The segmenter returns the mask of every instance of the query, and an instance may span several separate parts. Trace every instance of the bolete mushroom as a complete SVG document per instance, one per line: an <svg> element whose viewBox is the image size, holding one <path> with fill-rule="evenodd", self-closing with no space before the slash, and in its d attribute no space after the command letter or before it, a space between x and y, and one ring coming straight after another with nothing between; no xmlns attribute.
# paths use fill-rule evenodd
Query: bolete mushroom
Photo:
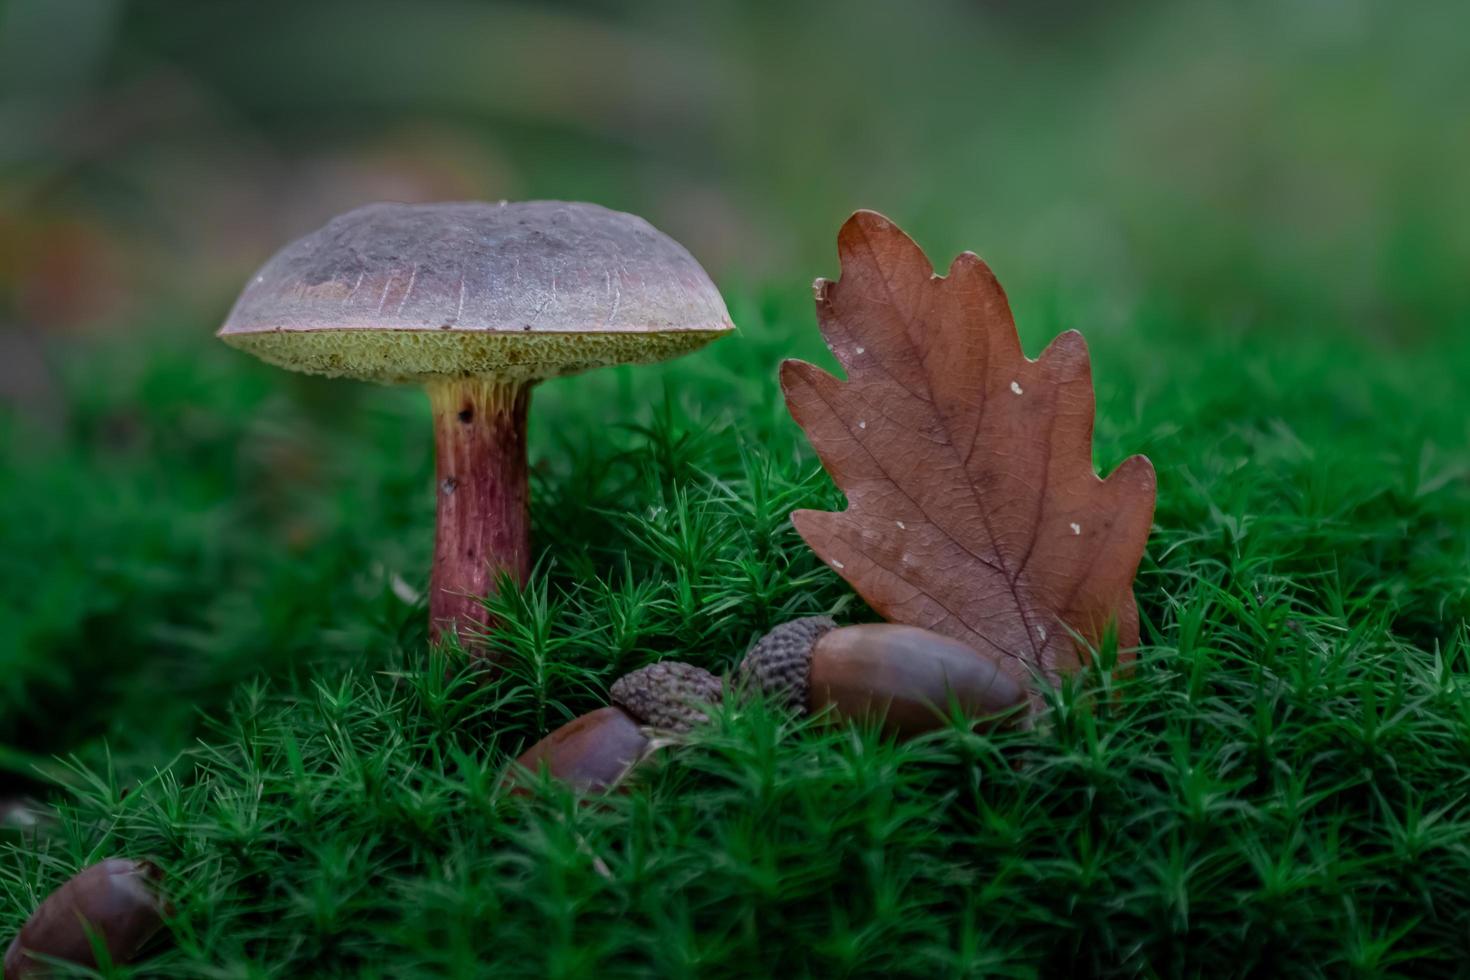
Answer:
<svg viewBox="0 0 1470 980"><path fill-rule="evenodd" d="M430 396L437 453L437 521L429 600L431 639L457 633L465 648L482 650L478 638L489 626L483 603L501 570L524 582L530 565L526 428L531 386L540 380L611 364L652 362L689 353L734 328L721 297L704 270L683 247L636 216L585 203L537 201L513 203L374 204L346 213L276 253L248 283L217 336L275 365L304 372L394 384L422 384Z"/></svg>

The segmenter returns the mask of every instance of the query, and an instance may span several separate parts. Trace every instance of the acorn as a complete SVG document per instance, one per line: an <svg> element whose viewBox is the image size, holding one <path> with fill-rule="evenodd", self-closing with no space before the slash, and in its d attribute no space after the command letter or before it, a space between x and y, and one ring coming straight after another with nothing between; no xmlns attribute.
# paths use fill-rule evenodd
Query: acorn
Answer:
<svg viewBox="0 0 1470 980"><path fill-rule="evenodd" d="M544 769L554 778L564 782L577 792L599 792L614 786L649 750L649 739L635 718L619 707L608 706L578 717L551 732L519 757L513 772L527 771L537 773ZM511 792L526 796L530 791L522 776L512 776L516 784Z"/></svg>
<svg viewBox="0 0 1470 980"><path fill-rule="evenodd" d="M676 661L664 661L649 665L625 675L612 685L610 692L612 702L651 728L683 734L708 720L708 707L723 698L723 680L702 668Z"/></svg>
<svg viewBox="0 0 1470 980"><path fill-rule="evenodd" d="M951 702L969 717L991 718L1026 703L1028 693L991 658L959 641L918 627L884 624L839 627L828 617L807 617L774 627L752 647L738 666L736 681L743 692L758 692L799 712L829 712L837 719L879 719L886 730L903 738L947 725ZM615 785L650 751L653 744L642 726L682 735L708 718L708 707L723 697L723 680L700 668L667 660L644 667L619 679L610 689L614 705L585 714L546 736L517 760L518 765L534 772L543 767L577 791L602 791ZM512 792L524 795L530 789L521 781Z"/></svg>
<svg viewBox="0 0 1470 980"><path fill-rule="evenodd" d="M796 709L817 713L830 709L837 718L880 718L885 730L904 737L943 727L952 700L968 716L982 718L998 715L1024 703L1028 693L993 660L964 643L919 627L890 624L867 624L836 628L827 620L816 618L783 624L757 643L740 664L739 675L746 685Z"/></svg>
<svg viewBox="0 0 1470 980"><path fill-rule="evenodd" d="M837 627L834 619L819 616L802 618L776 626L764 635L747 653L737 668L737 678L742 690L761 692L769 698L794 710L806 711L808 705L811 652L816 641Z"/></svg>
<svg viewBox="0 0 1470 980"><path fill-rule="evenodd" d="M54 969L43 957L93 968L98 966L93 951L92 936L103 942L114 965L130 962L151 938L162 929L166 905L156 888L162 873L151 863L118 858L107 860L82 870L49 895L28 919L10 945L4 959L4 980L47 975Z"/></svg>

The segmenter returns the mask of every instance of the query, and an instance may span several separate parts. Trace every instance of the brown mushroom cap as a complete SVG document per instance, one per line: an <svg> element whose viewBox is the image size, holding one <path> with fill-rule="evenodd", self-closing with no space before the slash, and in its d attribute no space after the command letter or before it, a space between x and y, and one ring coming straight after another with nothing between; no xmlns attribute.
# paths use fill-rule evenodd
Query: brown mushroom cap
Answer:
<svg viewBox="0 0 1470 980"><path fill-rule="evenodd" d="M705 272L684 248L640 218L591 204L533 200L517 203L374 204L346 213L276 253L248 284L219 333L220 338L273 364L299 371L391 383L477 376L527 382L615 363L644 363L682 355L733 329L722 298Z"/></svg>

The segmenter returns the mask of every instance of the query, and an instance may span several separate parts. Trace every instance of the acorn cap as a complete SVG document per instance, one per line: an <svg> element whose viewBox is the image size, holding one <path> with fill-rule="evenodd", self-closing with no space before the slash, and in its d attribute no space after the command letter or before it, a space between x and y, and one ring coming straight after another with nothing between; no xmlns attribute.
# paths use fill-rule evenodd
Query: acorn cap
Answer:
<svg viewBox="0 0 1470 980"><path fill-rule="evenodd" d="M708 707L723 698L723 683L720 678L701 668L681 662L664 661L649 665L624 676L613 684L610 691L612 701L650 727L684 734L708 719Z"/></svg>
<svg viewBox="0 0 1470 980"><path fill-rule="evenodd" d="M217 336L277 366L298 371L390 383L469 377L530 381L617 363L647 363L688 353L734 328L722 299L706 273L684 248L639 217L586 203L535 201L512 203L373 204L351 211L279 251L249 282Z"/></svg>
<svg viewBox="0 0 1470 980"><path fill-rule="evenodd" d="M813 647L819 638L837 626L831 617L803 617L777 626L760 639L747 653L737 668L737 675L742 691L762 693L776 701L798 711L806 711L808 707L810 668Z"/></svg>

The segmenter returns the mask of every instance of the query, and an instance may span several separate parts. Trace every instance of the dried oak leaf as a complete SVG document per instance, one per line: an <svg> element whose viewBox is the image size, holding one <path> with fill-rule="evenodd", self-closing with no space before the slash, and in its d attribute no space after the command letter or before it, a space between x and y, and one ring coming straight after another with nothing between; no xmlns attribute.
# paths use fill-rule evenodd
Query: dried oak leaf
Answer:
<svg viewBox="0 0 1470 980"><path fill-rule="evenodd" d="M805 541L881 615L892 621L936 630L998 658L1007 672L1025 683L1036 673L1050 679L1078 668L1114 622L1122 659L1130 659L1140 631L1132 586L1152 522L1156 488L1152 464L1136 455L1102 481L1091 462L1095 404L1087 347L1076 331L1064 333L1035 361L1025 358L1003 290L983 261L967 251L939 278L918 246L888 219L862 210L847 220L838 237L841 278L815 283L819 328L849 378L845 383L806 362L787 360L780 371L788 408L849 502L845 512L797 511L792 520Z"/></svg>

